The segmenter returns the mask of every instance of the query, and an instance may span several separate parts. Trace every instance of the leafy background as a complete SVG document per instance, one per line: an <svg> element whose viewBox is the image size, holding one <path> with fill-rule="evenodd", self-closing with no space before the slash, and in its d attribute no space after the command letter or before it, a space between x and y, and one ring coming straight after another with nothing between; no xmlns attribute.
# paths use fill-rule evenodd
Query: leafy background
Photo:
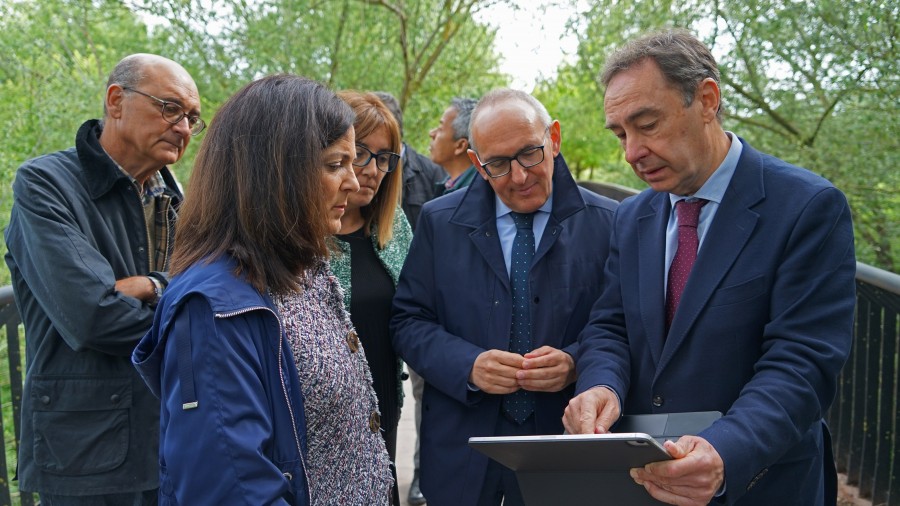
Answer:
<svg viewBox="0 0 900 506"><path fill-rule="evenodd" d="M4 0L0 4L0 211L0 229L6 225L11 204L10 185L17 167L26 159L73 145L75 129L87 118L100 116L107 73L123 56L136 52L158 53L182 63L194 77L201 92L204 118L209 119L228 96L254 78L274 72L293 72L321 80L335 89L387 90L397 96L403 106L406 138L417 149L427 153L428 134L453 96L477 96L512 79L499 71L494 27L475 21L477 12L497 2L517 7L534 3L519 0ZM854 213L859 260L896 273L900 243L900 173L897 169L900 126L898 3L885 1L698 0L674 1L558 0L541 4L544 10L565 6L575 12L566 29L580 41L575 59L533 63L557 71L537 84L534 93L563 124L564 153L579 178L643 187L624 161L616 139L603 128L602 93L595 79L607 54L627 37L663 25L689 27L709 44L720 62L727 126L756 147L824 175L847 193ZM198 142L194 141L174 170L187 185ZM0 285L9 284L8 272L0 268ZM501 30L518 29L501 23Z"/></svg>
<svg viewBox="0 0 900 506"><path fill-rule="evenodd" d="M7 225L12 196L10 186L18 166L29 158L71 146L78 126L86 119L100 116L106 75L120 58L135 52L157 53L182 63L194 77L202 96L203 115L208 121L226 98L250 80L274 72L292 72L320 80L335 89L388 90L401 100L407 142L427 154L428 134L453 96L475 96L513 81L499 71L495 38L499 29L477 22L479 11L501 2L514 8L538 4L530 0L0 0L0 230ZM538 83L533 92L562 124L564 153L578 178L644 187L624 161L616 138L603 129L602 92L595 79L607 54L627 38L654 27L672 26L689 27L709 44L720 63L726 126L758 148L826 176L847 194L854 214L858 260L896 273L900 265L900 156L899 2L878 0L688 0L684 1L556 0L541 2L538 14L562 7L574 13L566 30L578 39L577 55L565 61L535 61L530 64L557 71ZM187 185L198 142L194 141L173 171ZM4 408L4 440L13 441L11 410ZM5 265L0 268L0 287L10 282ZM13 444L6 444L8 462L14 470ZM501 21L499 30L522 30L519 26ZM8 384L1 384L2 398L8 401ZM0 340L0 355L6 355L6 340Z"/></svg>

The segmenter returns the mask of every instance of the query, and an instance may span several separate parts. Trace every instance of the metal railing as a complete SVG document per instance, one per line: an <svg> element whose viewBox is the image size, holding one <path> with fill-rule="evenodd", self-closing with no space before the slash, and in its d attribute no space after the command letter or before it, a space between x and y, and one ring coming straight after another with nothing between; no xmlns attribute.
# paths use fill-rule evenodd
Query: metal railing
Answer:
<svg viewBox="0 0 900 506"><path fill-rule="evenodd" d="M839 471L847 475L848 483L859 488L861 497L872 500L874 506L900 503L900 464L895 457L900 451L900 438L898 434L898 386L900 378L900 364L898 358L900 330L900 276L858 262L857 267L857 306L853 345L850 357L839 379L837 398L826 417L833 434L833 446ZM11 410L15 431L15 440L4 439L4 450L10 445L17 451L20 432L20 411L23 381L19 326L20 321L11 286L0 287L0 328L6 328L11 400L0 399L4 414ZM620 200L636 192L629 188L592 182L582 182L578 184L598 193ZM0 505L12 505L11 498L17 495L8 482L6 451L0 453ZM31 494L24 494L17 503L27 506L35 504ZM0 417L0 432L4 424Z"/></svg>
<svg viewBox="0 0 900 506"><path fill-rule="evenodd" d="M8 478L11 474L7 460L7 450L11 445L13 454L17 454L20 435L20 425L21 421L20 412L23 388L23 361L21 355L21 344L19 332L20 317L13 296L12 286L2 286L0 290L0 328L5 328L8 371L8 381L10 399L0 398L3 416L0 416L0 434L3 434L3 450L0 454L0 505L11 505L13 496L19 496L17 485L12 488ZM3 418L11 412L14 430L14 439L10 440L5 436ZM26 493L17 498L17 504L24 506L33 506L34 502L32 494ZM6 378L0 378L0 383L5 383ZM4 388L0 392L5 392Z"/></svg>
<svg viewBox="0 0 900 506"><path fill-rule="evenodd" d="M900 450L900 438L897 434L898 426L898 360L900 325L900 276L858 262L856 279L857 289L857 303L853 345L849 359L839 379L837 396L826 418L832 432L833 446L839 472L846 474L848 484L857 487L862 498L871 500L874 506L896 504L900 503L900 464L896 456Z"/></svg>

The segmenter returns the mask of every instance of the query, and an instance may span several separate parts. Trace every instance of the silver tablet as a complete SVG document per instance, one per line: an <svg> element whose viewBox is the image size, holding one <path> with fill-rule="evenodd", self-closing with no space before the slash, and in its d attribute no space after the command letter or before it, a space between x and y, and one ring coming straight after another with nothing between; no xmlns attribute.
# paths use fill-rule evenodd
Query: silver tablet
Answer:
<svg viewBox="0 0 900 506"><path fill-rule="evenodd" d="M530 471L542 470L553 471L627 471L634 467L641 467L651 462L672 459L664 448L657 440L645 433L609 433L594 435L547 435L525 436L473 437L469 439L469 445L481 452L515 471L525 470Z"/></svg>
<svg viewBox="0 0 900 506"><path fill-rule="evenodd" d="M551 435L504 437L474 437L469 439L470 446L516 472L526 506L590 505L617 506L656 506L662 504L651 497L642 486L636 484L629 475L629 470L653 462L672 459L664 448L654 437L644 433L616 433L596 435Z"/></svg>

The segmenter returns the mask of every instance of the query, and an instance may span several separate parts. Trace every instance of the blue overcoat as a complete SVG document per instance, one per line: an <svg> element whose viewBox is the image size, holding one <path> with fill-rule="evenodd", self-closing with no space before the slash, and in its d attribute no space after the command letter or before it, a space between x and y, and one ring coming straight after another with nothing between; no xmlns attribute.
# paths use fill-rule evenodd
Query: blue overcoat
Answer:
<svg viewBox="0 0 900 506"><path fill-rule="evenodd" d="M394 344L402 358L425 379L420 437L421 447L421 488L430 506L475 504L487 470L487 457L468 448L468 437L494 435L502 396L472 391L466 383L477 355L489 349L508 350L512 305L510 284L496 227L495 195L489 183L478 177L466 191L455 192L425 204L395 294L392 324ZM603 285L603 266L608 254L610 226L616 202L576 186L561 154L554 159L552 212L534 257L530 275L534 348L548 345L575 355L576 340ZM535 422L538 434L562 434L561 416L573 392L571 386L556 393L536 393Z"/></svg>

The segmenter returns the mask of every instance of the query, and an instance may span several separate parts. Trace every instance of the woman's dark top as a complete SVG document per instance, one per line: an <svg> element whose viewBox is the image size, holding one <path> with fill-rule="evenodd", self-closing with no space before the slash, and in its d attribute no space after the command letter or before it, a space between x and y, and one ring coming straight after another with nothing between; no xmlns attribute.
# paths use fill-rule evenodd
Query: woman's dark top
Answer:
<svg viewBox="0 0 900 506"><path fill-rule="evenodd" d="M395 290L393 281L376 254L374 244L361 228L357 231L336 237L350 246L351 283L350 306L351 320L362 342L372 375L374 388L378 399L381 416L381 426L388 431L394 429L399 422L398 375L398 361L392 345L389 330L392 300Z"/></svg>

